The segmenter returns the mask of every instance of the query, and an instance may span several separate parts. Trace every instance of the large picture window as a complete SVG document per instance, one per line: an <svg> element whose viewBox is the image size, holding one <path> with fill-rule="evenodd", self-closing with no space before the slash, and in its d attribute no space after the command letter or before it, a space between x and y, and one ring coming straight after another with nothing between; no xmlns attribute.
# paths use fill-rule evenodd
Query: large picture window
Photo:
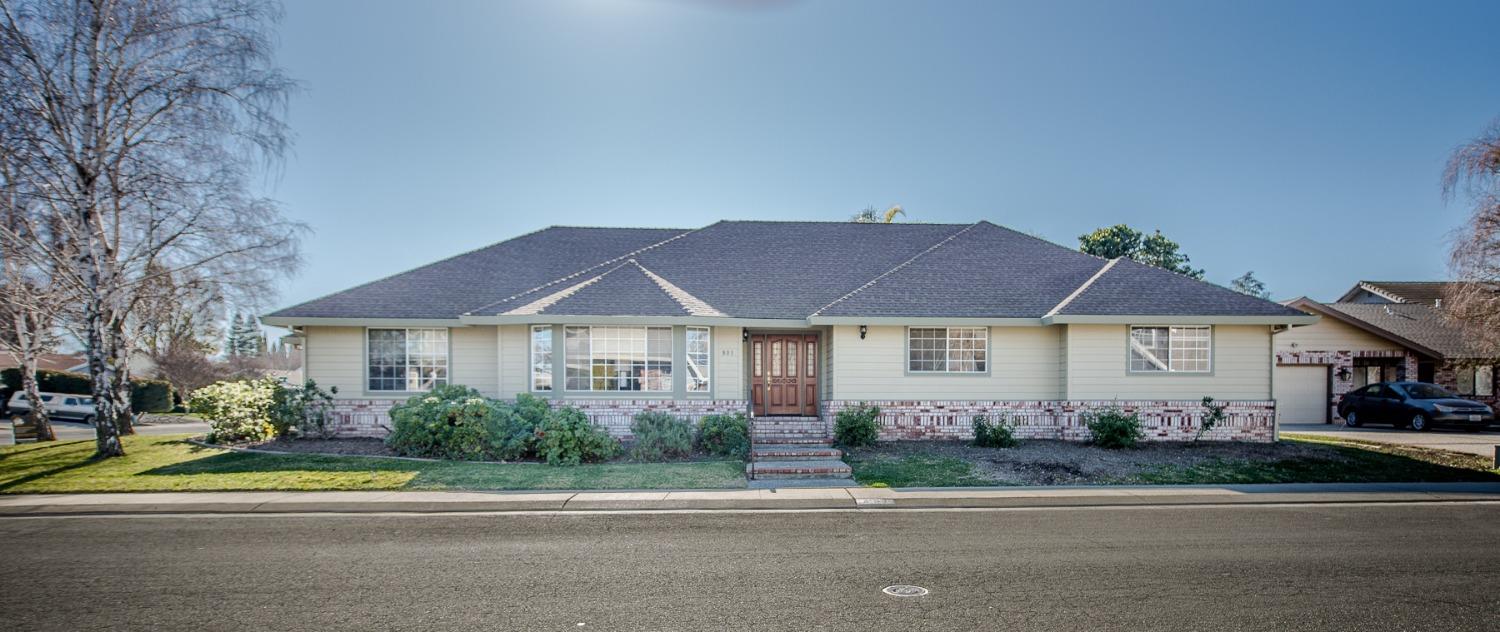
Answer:
<svg viewBox="0 0 1500 632"><path fill-rule="evenodd" d="M987 371L987 327L953 327L949 328L908 328L908 367L910 372L980 373Z"/></svg>
<svg viewBox="0 0 1500 632"><path fill-rule="evenodd" d="M447 384L449 379L448 334L447 329L428 329L406 328L376 329L367 329L367 387L369 391L427 391L436 386Z"/></svg>
<svg viewBox="0 0 1500 632"><path fill-rule="evenodd" d="M686 336L687 392L708 392L711 374L711 356L710 329L706 327L686 327Z"/></svg>
<svg viewBox="0 0 1500 632"><path fill-rule="evenodd" d="M1129 371L1134 372L1168 372L1205 373L1211 371L1211 326L1173 326L1169 327L1131 327L1129 339Z"/></svg>
<svg viewBox="0 0 1500 632"><path fill-rule="evenodd" d="M672 329L667 327L570 326L565 328L565 345L566 389L572 391L625 391L668 392L672 391Z"/></svg>
<svg viewBox="0 0 1500 632"><path fill-rule="evenodd" d="M552 325L532 326L531 333L530 354L531 376L531 387L533 391L552 391L553 384Z"/></svg>

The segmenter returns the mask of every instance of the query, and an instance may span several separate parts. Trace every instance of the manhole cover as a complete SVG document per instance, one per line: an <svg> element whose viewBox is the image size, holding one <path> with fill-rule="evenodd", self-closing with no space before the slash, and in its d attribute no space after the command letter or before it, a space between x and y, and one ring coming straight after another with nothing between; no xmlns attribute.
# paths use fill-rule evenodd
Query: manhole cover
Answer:
<svg viewBox="0 0 1500 632"><path fill-rule="evenodd" d="M923 587L912 585L892 585L884 588L883 591L886 594L899 597L914 597L926 595L929 591Z"/></svg>

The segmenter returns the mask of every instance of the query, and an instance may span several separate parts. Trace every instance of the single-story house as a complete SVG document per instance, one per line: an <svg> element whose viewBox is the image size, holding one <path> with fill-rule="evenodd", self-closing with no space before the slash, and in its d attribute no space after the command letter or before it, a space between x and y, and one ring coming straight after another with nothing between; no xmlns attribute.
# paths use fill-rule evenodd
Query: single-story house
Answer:
<svg viewBox="0 0 1500 632"><path fill-rule="evenodd" d="M828 431L838 410L863 402L879 405L882 439L967 438L974 415L1006 419L1021 437L1087 438L1081 415L1112 406L1139 414L1151 439L1191 438L1203 416L1205 395L1227 404L1228 419L1209 438L1266 441L1274 438L1273 332L1319 321L1314 315L1127 259L1105 260L984 221L971 224L875 224L819 222L724 221L696 229L550 227L278 311L263 318L266 324L293 328L308 378L338 389L339 430L345 435L383 436L390 405L441 383L469 385L487 396L510 399L525 392L579 409L616 435L627 435L632 414L653 408L695 420L707 414L745 412L756 427Z"/></svg>
<svg viewBox="0 0 1500 632"><path fill-rule="evenodd" d="M1467 398L1497 406L1495 365L1500 362L1478 350L1460 329L1442 319L1441 304L1451 282L1391 282L1361 281L1334 302L1324 304L1304 297L1288 301L1286 305L1323 318L1315 324L1282 331L1276 335L1275 397L1281 409L1282 422L1331 422L1337 418L1336 402L1343 394L1374 382L1408 380L1436 383Z"/></svg>

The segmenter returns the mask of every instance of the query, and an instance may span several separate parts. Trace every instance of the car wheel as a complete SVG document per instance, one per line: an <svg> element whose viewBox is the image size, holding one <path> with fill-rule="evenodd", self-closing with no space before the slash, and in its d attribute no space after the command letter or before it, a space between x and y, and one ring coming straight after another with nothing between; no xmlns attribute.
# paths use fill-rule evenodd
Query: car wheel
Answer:
<svg viewBox="0 0 1500 632"><path fill-rule="evenodd" d="M85 415L79 422L89 425L93 425L94 417L93 415Z"/></svg>
<svg viewBox="0 0 1500 632"><path fill-rule="evenodd" d="M1351 410L1344 415L1345 421L1345 425L1349 427L1358 427L1360 423L1356 412Z"/></svg>
<svg viewBox="0 0 1500 632"><path fill-rule="evenodd" d="M1416 413L1411 419L1409 423L1410 428L1417 431L1425 431L1430 429L1430 423L1424 414L1420 413Z"/></svg>

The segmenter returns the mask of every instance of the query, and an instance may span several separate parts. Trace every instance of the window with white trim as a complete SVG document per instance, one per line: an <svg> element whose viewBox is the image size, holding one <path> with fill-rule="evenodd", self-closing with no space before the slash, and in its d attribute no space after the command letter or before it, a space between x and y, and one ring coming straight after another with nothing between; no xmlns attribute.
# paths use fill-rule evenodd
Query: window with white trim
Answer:
<svg viewBox="0 0 1500 632"><path fill-rule="evenodd" d="M531 327L530 357L531 375L531 390L536 391L551 391L553 387L552 325L540 325Z"/></svg>
<svg viewBox="0 0 1500 632"><path fill-rule="evenodd" d="M1129 372L1166 372L1205 373L1211 371L1211 326L1161 326L1157 327L1131 327L1129 338Z"/></svg>
<svg viewBox="0 0 1500 632"><path fill-rule="evenodd" d="M711 358L710 327L693 327L686 327L685 351L687 375L686 388L688 392L708 392L711 374Z"/></svg>
<svg viewBox="0 0 1500 632"><path fill-rule="evenodd" d="M565 388L570 391L625 391L670 392L672 388L672 327L570 326L565 329Z"/></svg>
<svg viewBox="0 0 1500 632"><path fill-rule="evenodd" d="M367 390L374 391L413 392L432 390L434 386L447 385L449 378L448 329L390 328L367 328Z"/></svg>
<svg viewBox="0 0 1500 632"><path fill-rule="evenodd" d="M908 328L908 368L910 372L939 373L984 373L987 369L987 327Z"/></svg>

